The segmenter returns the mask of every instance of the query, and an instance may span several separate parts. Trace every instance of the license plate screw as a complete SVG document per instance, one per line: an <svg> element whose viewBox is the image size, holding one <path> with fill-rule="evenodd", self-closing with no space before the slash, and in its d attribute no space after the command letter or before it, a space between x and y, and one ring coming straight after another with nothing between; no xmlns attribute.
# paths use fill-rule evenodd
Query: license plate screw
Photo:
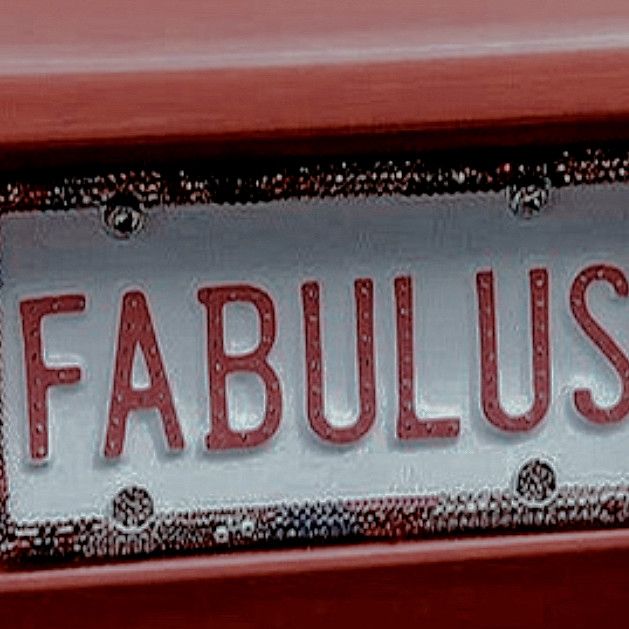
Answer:
<svg viewBox="0 0 629 629"><path fill-rule="evenodd" d="M135 486L123 488L116 496L113 501L112 515L116 523L126 528L134 528L144 526L153 515L154 511L153 501L147 490L143 488Z"/></svg>
<svg viewBox="0 0 629 629"><path fill-rule="evenodd" d="M146 221L146 213L141 203L137 197L131 193L118 193L109 199L106 206L102 211L101 220L104 227L108 234L116 238L123 239L128 239L140 232L144 228Z"/></svg>
<svg viewBox="0 0 629 629"><path fill-rule="evenodd" d="M515 490L519 497L527 503L542 506L546 504L554 498L557 488L557 483L555 471L549 462L539 459L531 459L521 467L516 479Z"/></svg>
<svg viewBox="0 0 629 629"><path fill-rule="evenodd" d="M545 177L527 184L520 183L508 186L506 190L509 209L514 216L529 219L541 213L550 200L550 195L552 186L551 181L548 177Z"/></svg>

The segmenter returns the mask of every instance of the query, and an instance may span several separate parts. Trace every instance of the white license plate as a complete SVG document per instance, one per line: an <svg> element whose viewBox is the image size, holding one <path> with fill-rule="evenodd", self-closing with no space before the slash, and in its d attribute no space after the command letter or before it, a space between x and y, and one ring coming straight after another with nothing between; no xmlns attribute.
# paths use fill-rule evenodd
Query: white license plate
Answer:
<svg viewBox="0 0 629 629"><path fill-rule="evenodd" d="M274 202L230 207L215 205L151 209L144 228L127 240L116 239L102 225L99 210L9 213L1 217L2 450L1 552L6 556L96 556L377 538L622 524L628 511L626 482L629 478L629 300L629 188L621 184L556 190L547 210L527 222L509 214L503 194L484 193L418 198L393 197Z"/></svg>

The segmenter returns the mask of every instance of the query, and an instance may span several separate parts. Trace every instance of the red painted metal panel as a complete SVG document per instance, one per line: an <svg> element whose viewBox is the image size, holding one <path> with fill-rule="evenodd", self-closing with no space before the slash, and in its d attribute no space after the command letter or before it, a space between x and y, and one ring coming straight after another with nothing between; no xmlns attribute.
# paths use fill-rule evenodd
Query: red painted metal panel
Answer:
<svg viewBox="0 0 629 629"><path fill-rule="evenodd" d="M539 0L517 3L497 0L412 2L408 0L345 2L321 0L316 3L244 0L220 4L188 0L173 5L164 1L109 2L66 0L50 4L32 0L5 6L0 24L0 144L113 141L168 137L215 139L310 137L375 131L428 130L572 119L595 120L629 114L629 7L619 0L561 2Z"/></svg>
<svg viewBox="0 0 629 629"><path fill-rule="evenodd" d="M13 627L30 627L44 623L47 628L95 627L250 627L318 627L330 622L335 626L380 626L384 625L461 627L464 623L480 627L580 627L621 622L626 602L626 565L629 558L629 533L617 531L432 542L331 549L303 550L250 554L228 557L172 559L89 568L74 568L5 575L0 581L0 608Z"/></svg>

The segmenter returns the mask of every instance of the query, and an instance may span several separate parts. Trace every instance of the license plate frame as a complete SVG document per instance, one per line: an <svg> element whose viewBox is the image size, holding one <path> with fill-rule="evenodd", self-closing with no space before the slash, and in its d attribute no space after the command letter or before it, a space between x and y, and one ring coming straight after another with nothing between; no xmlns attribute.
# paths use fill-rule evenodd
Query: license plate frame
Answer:
<svg viewBox="0 0 629 629"><path fill-rule="evenodd" d="M93 557L114 557L248 547L262 547L363 541L377 539L405 539L430 535L452 535L499 532L561 528L575 528L623 525L629 505L629 485L619 483L602 486L558 486L551 463L542 459L525 460L508 486L487 489L474 495L469 493L390 496L379 498L329 500L288 504L155 513L149 496L139 487L124 488L113 502L111 516L22 523L13 519L8 508L9 483L2 458L0 468L0 550L5 557L13 559ZM490 189L511 189L510 198L513 202L517 191L525 200L541 184L556 184L561 175L564 186L580 178L570 178L571 169L585 168L571 156L555 162L549 177L546 163L527 168L524 177L513 179L512 171L523 172L507 162L485 172ZM144 198L137 195L127 179L125 194L117 190L109 196L108 207L133 204L144 213L152 194L153 203L164 203L163 192L154 180ZM191 177L179 178L177 203L196 203L210 192L201 186L191 185ZM266 179L260 202L278 194L290 197L295 191L281 187L286 175ZM444 179L455 191L465 191L465 168L449 168ZM541 480L552 489L546 499L528 499L526 487ZM385 193L394 193L399 165L392 162L384 165L384 172L392 173ZM336 174L337 189L326 183L329 196L347 194ZM181 195L181 190L198 191L186 201ZM318 182L329 182L328 174L318 173ZM430 174L431 168L415 164L424 173ZM309 193L320 194L320 188L314 184ZM20 209L40 209L25 204ZM315 524L307 527L300 526L304 521ZM438 192L447 192L444 183ZM418 194L411 186L408 194Z"/></svg>

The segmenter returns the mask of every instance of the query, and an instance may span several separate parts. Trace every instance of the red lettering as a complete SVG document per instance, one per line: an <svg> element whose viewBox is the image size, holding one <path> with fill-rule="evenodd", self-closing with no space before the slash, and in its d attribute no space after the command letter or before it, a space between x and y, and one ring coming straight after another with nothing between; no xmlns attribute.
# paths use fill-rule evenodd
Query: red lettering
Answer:
<svg viewBox="0 0 629 629"><path fill-rule="evenodd" d="M123 297L118 334L113 381L104 451L104 456L108 458L118 458L123 451L126 433L127 420L130 413L139 409L157 408L161 416L163 428L169 448L179 450L184 449L184 440L181 428L178 420L146 298L141 291L129 291ZM147 388L137 389L132 386L133 364L136 348L142 352L147 367L150 383Z"/></svg>
<svg viewBox="0 0 629 629"><path fill-rule="evenodd" d="M224 449L254 447L270 439L278 429L281 420L282 406L281 387L277 375L268 362L268 356L275 341L276 334L275 311L272 300L267 293L255 287L244 285L236 285L213 288L201 288L198 292L198 300L207 308L207 340L209 383L211 407L211 430L206 439L206 448L211 449ZM260 425L256 429L245 431L233 431L229 425L226 392L226 378L230 373L249 372L258 375L265 386L266 396L264 416ZM242 355L226 355L224 345L224 336L223 313L225 305L234 302L249 302L257 311L260 322L260 342L254 350Z"/></svg>
<svg viewBox="0 0 629 629"><path fill-rule="evenodd" d="M356 441L367 433L374 423L376 411L375 386L373 308L373 282L368 279L359 279L354 283L357 322L356 327L356 349L358 365L360 408L359 416L353 425L346 427L333 427L325 417L323 408L324 392L324 372L321 347L321 338L319 286L316 282L305 283L302 287L303 310L305 335L307 392L307 409L309 422L313 430L320 438L333 443L344 444Z"/></svg>
<svg viewBox="0 0 629 629"><path fill-rule="evenodd" d="M458 436L460 428L460 418L445 418L422 420L415 414L413 401L414 391L413 326L413 302L412 283L410 277L397 277L394 282L395 290L397 322L398 385L399 410L397 428L397 437L404 440L454 437Z"/></svg>
<svg viewBox="0 0 629 629"><path fill-rule="evenodd" d="M611 285L617 296L625 298L629 295L629 287L626 277L620 269L607 265L595 265L584 269L575 279L570 290L570 305L572 313L583 331L594 343L609 361L616 371L620 379L622 391L619 401L611 407L602 408L594 402L591 391L584 389L577 389L574 393L574 403L577 410L587 420L597 424L614 423L623 420L629 411L629 361L624 353L596 321L592 317L586 304L586 292L591 283L597 281L604 281Z"/></svg>
<svg viewBox="0 0 629 629"><path fill-rule="evenodd" d="M47 391L51 386L76 384L81 379L81 370L75 366L69 366L58 368L50 368L45 365L43 357L42 322L44 317L55 314L84 312L86 300L84 295L77 294L73 295L50 296L22 301L20 305L20 311L23 334L26 375L26 387L29 425L30 457L38 462L47 458L49 449L48 436L48 422Z"/></svg>
<svg viewBox="0 0 629 629"><path fill-rule="evenodd" d="M548 272L544 269L532 269L530 273L530 290L532 341L533 346L532 359L534 401L529 411L518 416L508 415L502 408L499 401L499 380L495 301L493 275L492 271L481 272L477 273L477 288L479 315L481 366L481 389L482 405L485 416L493 425L502 430L511 432L526 431L540 423L547 413L550 401L551 375L549 341L549 285Z"/></svg>

